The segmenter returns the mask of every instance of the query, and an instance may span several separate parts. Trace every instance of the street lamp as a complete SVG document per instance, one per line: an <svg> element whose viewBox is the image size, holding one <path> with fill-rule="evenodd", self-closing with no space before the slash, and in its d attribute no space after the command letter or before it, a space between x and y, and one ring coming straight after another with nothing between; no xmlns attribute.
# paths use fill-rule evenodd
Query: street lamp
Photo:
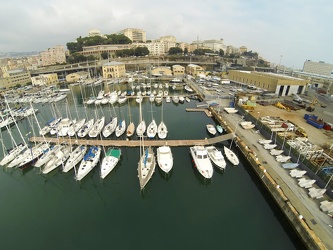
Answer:
<svg viewBox="0 0 333 250"><path fill-rule="evenodd" d="M259 120L260 114L260 113L261 112L257 112L258 116L256 122L256 126L258 121Z"/></svg>
<svg viewBox="0 0 333 250"><path fill-rule="evenodd" d="M242 116L240 120L236 123L235 131L234 132L234 136L232 140L229 148L231 149L234 139L236 136L236 132L238 125L244 118L244 116Z"/></svg>

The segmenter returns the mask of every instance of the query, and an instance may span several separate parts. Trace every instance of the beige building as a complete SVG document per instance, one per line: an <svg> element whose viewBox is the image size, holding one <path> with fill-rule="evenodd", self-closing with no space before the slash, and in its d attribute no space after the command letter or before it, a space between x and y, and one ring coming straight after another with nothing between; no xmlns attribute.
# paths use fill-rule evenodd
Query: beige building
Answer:
<svg viewBox="0 0 333 250"><path fill-rule="evenodd" d="M186 73L188 74L197 77L195 76L205 75L205 72L202 67L194 64L190 64L186 66Z"/></svg>
<svg viewBox="0 0 333 250"><path fill-rule="evenodd" d="M195 41L194 40L190 46L191 50L190 50L191 52L195 50L196 49L208 49L213 51L214 52L218 52L222 49L225 53L227 47L224 44L223 39L218 40L214 39L210 39L212 40Z"/></svg>
<svg viewBox="0 0 333 250"><path fill-rule="evenodd" d="M157 67L152 69L151 71L151 75L154 76L158 77L159 76L172 76L172 71L170 67L166 67L160 66L162 67Z"/></svg>
<svg viewBox="0 0 333 250"><path fill-rule="evenodd" d="M117 51L126 49L130 49L134 47L133 45L129 44L113 44L109 45L103 45L89 46L83 47L83 51L79 52L81 54L87 56L92 55L98 58L100 57L101 53L107 53L112 56L114 56L116 52Z"/></svg>
<svg viewBox="0 0 333 250"><path fill-rule="evenodd" d="M76 72L66 75L66 82L71 83L81 81L87 79L89 74L87 73L89 72L83 71L79 71L81 72Z"/></svg>
<svg viewBox="0 0 333 250"><path fill-rule="evenodd" d="M38 76L32 77L31 76L31 81L33 86L41 86L54 85L58 83L59 83L58 76L56 73L51 73L53 74L42 74Z"/></svg>
<svg viewBox="0 0 333 250"><path fill-rule="evenodd" d="M239 48L240 54L241 54L245 52L247 52L247 47L246 46L242 46Z"/></svg>
<svg viewBox="0 0 333 250"><path fill-rule="evenodd" d="M309 81L298 78L282 75L270 73L249 71L242 71L230 70L229 73L229 79L234 82L253 86L272 92L279 96L288 96L294 94L303 94L306 89Z"/></svg>
<svg viewBox="0 0 333 250"><path fill-rule="evenodd" d="M147 47L147 48L149 51L149 55L154 56L165 55L166 53L166 48L165 44L160 42L161 41L151 41L153 42L145 43L136 43L135 46L138 47Z"/></svg>
<svg viewBox="0 0 333 250"><path fill-rule="evenodd" d="M44 51L40 53L41 61L41 66L46 66L60 64L66 63L66 55L64 47L60 45L58 45L53 48L50 48L46 51Z"/></svg>
<svg viewBox="0 0 333 250"><path fill-rule="evenodd" d="M103 78L107 79L108 78L119 78L125 76L126 71L125 66L125 64L121 62L111 61L113 62L110 62L103 64L102 69L103 74Z"/></svg>
<svg viewBox="0 0 333 250"><path fill-rule="evenodd" d="M132 42L146 42L146 32L142 29L131 28L127 28L119 32L129 38Z"/></svg>
<svg viewBox="0 0 333 250"><path fill-rule="evenodd" d="M185 67L184 67L180 65L173 65L172 67L172 71L174 76L184 76L185 74Z"/></svg>
<svg viewBox="0 0 333 250"><path fill-rule="evenodd" d="M31 82L31 76L29 71L21 70L11 70L3 73L3 77L1 78L0 79L0 88L5 89L3 88L13 87L17 85L25 85Z"/></svg>

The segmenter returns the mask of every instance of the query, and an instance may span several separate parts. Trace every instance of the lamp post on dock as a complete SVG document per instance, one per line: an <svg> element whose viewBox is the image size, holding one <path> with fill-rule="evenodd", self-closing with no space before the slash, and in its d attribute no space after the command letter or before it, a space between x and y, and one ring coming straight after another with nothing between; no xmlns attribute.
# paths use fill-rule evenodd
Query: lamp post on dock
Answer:
<svg viewBox="0 0 333 250"><path fill-rule="evenodd" d="M256 126L260 117L260 112L258 110L257 114L258 114L256 122Z"/></svg>

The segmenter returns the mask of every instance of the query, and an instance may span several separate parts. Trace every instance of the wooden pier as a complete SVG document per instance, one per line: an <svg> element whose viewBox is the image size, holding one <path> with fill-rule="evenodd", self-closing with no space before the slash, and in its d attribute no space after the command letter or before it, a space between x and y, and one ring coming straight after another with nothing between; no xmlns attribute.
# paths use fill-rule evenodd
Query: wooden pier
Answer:
<svg viewBox="0 0 333 250"><path fill-rule="evenodd" d="M186 111L189 112L205 112L205 113L208 117L212 117L212 115L210 111L208 109L204 108L186 108Z"/></svg>
<svg viewBox="0 0 333 250"><path fill-rule="evenodd" d="M113 140L105 139L101 140L95 139L83 139L67 138L63 138L45 137L46 141L52 144L60 144L81 145L104 146L127 147L140 147L140 140L120 140L122 139L117 140ZM228 134L209 138L202 139L184 140L149 140L151 139L144 140L144 146L162 146L167 145L173 147L179 146L210 145L232 139L234 136L233 132ZM43 142L45 138L41 137L31 137L30 140L32 142Z"/></svg>

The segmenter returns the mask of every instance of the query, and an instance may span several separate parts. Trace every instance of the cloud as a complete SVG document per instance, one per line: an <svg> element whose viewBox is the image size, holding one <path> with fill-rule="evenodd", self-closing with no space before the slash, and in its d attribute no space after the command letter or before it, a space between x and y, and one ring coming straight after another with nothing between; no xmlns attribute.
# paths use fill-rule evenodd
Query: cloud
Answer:
<svg viewBox="0 0 333 250"><path fill-rule="evenodd" d="M170 0L164 3L145 0L138 1L80 0L51 0L47 1L35 0L13 0L0 3L0 21L3 25L0 31L0 51L41 51L59 44L64 45L80 36L87 36L89 30L95 28L106 34L115 33L125 28L141 28L147 31L147 39L155 39L165 35L174 35L178 41L191 42L197 39L219 39L223 38L226 45L240 46L245 45L249 50L256 51L265 58L273 62L278 63L282 54L283 58L282 63L288 66L301 67L306 59L321 60L333 63L332 53L329 53L330 43L333 37L330 25L333 21L330 11L333 7L333 2L326 0L320 0L316 2L305 0L294 0L266 1L260 0L248 1L240 0L200 1L194 0L190 2Z"/></svg>

